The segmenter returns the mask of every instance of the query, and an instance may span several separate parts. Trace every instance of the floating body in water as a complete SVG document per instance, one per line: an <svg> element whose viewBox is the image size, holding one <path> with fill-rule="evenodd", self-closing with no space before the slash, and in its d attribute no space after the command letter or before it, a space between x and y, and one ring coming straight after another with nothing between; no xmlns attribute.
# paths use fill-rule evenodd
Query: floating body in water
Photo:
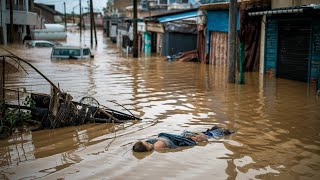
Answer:
<svg viewBox="0 0 320 180"><path fill-rule="evenodd" d="M181 135L165 133L160 133L157 138L148 139L147 141L140 141L136 142L132 149L136 152L142 152L154 150L162 150L168 148L176 148L184 146L193 146L200 142L208 141L209 138L215 137L219 137L232 134L234 131L215 126L210 129L204 132L196 133L188 131L184 131Z"/></svg>

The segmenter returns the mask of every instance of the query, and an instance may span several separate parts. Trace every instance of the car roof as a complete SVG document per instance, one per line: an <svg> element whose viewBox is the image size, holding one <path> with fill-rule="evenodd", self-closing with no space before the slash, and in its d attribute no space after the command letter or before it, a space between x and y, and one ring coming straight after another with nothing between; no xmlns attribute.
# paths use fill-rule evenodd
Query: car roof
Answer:
<svg viewBox="0 0 320 180"><path fill-rule="evenodd" d="M30 42L42 42L53 43L55 42L44 40L33 40Z"/></svg>
<svg viewBox="0 0 320 180"><path fill-rule="evenodd" d="M56 49L90 49L88 47L74 46L57 46L52 48Z"/></svg>

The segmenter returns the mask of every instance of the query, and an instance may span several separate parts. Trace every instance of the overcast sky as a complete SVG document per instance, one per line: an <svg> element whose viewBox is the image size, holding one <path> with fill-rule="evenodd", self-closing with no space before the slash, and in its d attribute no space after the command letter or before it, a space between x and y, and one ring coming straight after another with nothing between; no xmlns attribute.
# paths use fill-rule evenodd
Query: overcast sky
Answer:
<svg viewBox="0 0 320 180"><path fill-rule="evenodd" d="M74 8L74 12L77 14L79 14L79 0L34 0L35 3L40 3L54 5L56 10L62 13L64 13L64 1L66 4L66 11L67 13L71 13L73 10ZM106 2L108 2L108 0L92 0L93 2L93 8L95 12L97 11L102 12L102 9L106 6ZM82 6L84 9L83 11L85 12L89 11L84 8L87 8L88 6L88 0L81 0Z"/></svg>

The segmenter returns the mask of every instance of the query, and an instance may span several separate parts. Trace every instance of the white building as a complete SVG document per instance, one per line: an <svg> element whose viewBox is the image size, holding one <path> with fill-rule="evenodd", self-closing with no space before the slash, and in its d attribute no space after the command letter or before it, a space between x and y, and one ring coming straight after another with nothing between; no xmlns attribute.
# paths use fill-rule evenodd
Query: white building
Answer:
<svg viewBox="0 0 320 180"><path fill-rule="evenodd" d="M0 43L6 45L10 41L9 36L10 38L10 32L14 32L13 33L13 39L12 37L13 42L18 42L22 41L25 35L30 34L30 28L38 26L38 27L42 26L42 21L38 14L30 11L31 7L33 7L33 0L12 0L12 10L13 8L12 19L13 25L11 26L10 19L10 1L6 0L1 0L0 9L1 9L0 18L0 23L1 27L0 32ZM13 30L14 31L10 31L12 26Z"/></svg>

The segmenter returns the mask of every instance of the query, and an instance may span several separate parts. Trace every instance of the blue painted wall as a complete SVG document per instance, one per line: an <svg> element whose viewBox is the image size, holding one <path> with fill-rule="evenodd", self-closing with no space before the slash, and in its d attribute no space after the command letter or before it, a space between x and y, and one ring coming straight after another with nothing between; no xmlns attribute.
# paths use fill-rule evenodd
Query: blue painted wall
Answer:
<svg viewBox="0 0 320 180"><path fill-rule="evenodd" d="M275 73L276 75L277 54L278 48L278 21L279 20L275 19L268 18L267 21L265 39L265 68L264 72L269 73Z"/></svg>
<svg viewBox="0 0 320 180"><path fill-rule="evenodd" d="M229 11L227 10L222 10L218 11L217 10L213 11L207 11L207 21L206 40L206 53L208 53L210 44L209 42L210 40L210 33L211 31L222 32L228 32L229 24ZM237 30L241 29L240 28L239 17L239 13L238 11L237 18Z"/></svg>

